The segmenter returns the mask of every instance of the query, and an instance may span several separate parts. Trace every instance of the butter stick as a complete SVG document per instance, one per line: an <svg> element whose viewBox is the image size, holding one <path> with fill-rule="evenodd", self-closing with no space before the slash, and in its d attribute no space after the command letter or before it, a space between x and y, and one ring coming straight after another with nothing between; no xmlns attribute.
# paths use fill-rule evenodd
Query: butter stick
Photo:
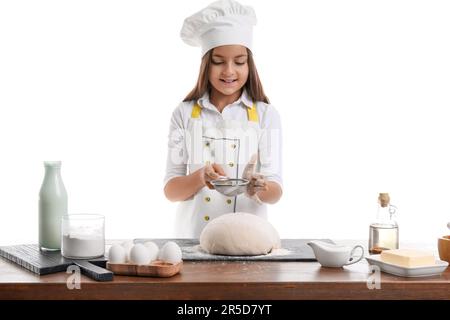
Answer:
<svg viewBox="0 0 450 320"><path fill-rule="evenodd" d="M410 249L396 249L392 250L386 250L382 252L380 257L382 261L388 263L405 267L412 267L429 266L435 264L435 258L433 254L428 252Z"/></svg>

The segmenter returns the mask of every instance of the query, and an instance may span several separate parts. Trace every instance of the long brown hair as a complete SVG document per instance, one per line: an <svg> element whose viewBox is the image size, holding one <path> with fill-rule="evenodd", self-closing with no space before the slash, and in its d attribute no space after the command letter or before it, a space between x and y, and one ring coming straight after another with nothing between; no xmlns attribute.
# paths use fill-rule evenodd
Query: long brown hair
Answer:
<svg viewBox="0 0 450 320"><path fill-rule="evenodd" d="M255 101L261 101L266 103L270 103L269 100L265 94L254 61L253 56L251 51L247 47L249 73L247 81L244 86L246 89L249 96ZM211 63L212 53L214 49L211 49L204 55L201 61L199 76L196 84L192 91L187 95L183 101L187 101L196 100L203 96L204 93L208 91L209 92L211 87L208 76L209 72L209 68Z"/></svg>

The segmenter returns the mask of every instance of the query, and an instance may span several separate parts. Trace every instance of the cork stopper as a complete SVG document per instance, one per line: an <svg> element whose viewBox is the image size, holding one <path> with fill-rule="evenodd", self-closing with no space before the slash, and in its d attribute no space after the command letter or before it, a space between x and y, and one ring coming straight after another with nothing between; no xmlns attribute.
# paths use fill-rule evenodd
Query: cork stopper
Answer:
<svg viewBox="0 0 450 320"><path fill-rule="evenodd" d="M387 193L379 193L379 195L378 199L381 206L382 207L387 207L389 205L390 199L389 194Z"/></svg>

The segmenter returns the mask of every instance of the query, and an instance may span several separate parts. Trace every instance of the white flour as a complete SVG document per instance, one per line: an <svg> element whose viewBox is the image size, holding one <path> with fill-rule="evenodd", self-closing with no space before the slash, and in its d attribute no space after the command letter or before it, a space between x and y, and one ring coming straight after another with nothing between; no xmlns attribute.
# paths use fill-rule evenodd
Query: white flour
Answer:
<svg viewBox="0 0 450 320"><path fill-rule="evenodd" d="M279 249L272 249L272 251L267 255L270 256L283 256L291 254L292 252L286 249L282 248L277 248Z"/></svg>
<svg viewBox="0 0 450 320"><path fill-rule="evenodd" d="M85 259L103 256L105 251L105 242L103 238L99 237L91 237L71 235L64 235L62 245L62 253L65 257Z"/></svg>
<svg viewBox="0 0 450 320"><path fill-rule="evenodd" d="M215 256L208 253L199 245L194 245L196 246L184 247L183 248L183 249L186 253L191 254L200 259L205 257L205 260L215 260L210 258ZM293 253L292 252L292 251L282 248L278 248L280 249L274 249L269 253L267 255L263 255L260 257L265 256L285 256ZM249 256L249 260L252 260L252 258L257 256ZM230 256L230 260L234 259L232 258L234 257Z"/></svg>

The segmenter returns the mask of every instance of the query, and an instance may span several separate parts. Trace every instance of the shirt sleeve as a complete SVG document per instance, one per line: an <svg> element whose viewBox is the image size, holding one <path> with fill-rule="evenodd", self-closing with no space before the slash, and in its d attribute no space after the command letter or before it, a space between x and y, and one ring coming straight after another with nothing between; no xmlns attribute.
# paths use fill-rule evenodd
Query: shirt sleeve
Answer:
<svg viewBox="0 0 450 320"><path fill-rule="evenodd" d="M278 111L273 106L269 105L263 115L261 123L261 134L259 142L259 147L260 173L266 176L268 181L273 181L279 184L281 188L283 187L282 172L282 129L280 117Z"/></svg>
<svg viewBox="0 0 450 320"><path fill-rule="evenodd" d="M185 129L183 121L183 109L181 104L179 107L175 109L172 115L169 128L168 141L168 148L166 166L166 172L164 180L164 187L168 181L175 177L180 176L185 176L187 172L187 156L185 138Z"/></svg>

